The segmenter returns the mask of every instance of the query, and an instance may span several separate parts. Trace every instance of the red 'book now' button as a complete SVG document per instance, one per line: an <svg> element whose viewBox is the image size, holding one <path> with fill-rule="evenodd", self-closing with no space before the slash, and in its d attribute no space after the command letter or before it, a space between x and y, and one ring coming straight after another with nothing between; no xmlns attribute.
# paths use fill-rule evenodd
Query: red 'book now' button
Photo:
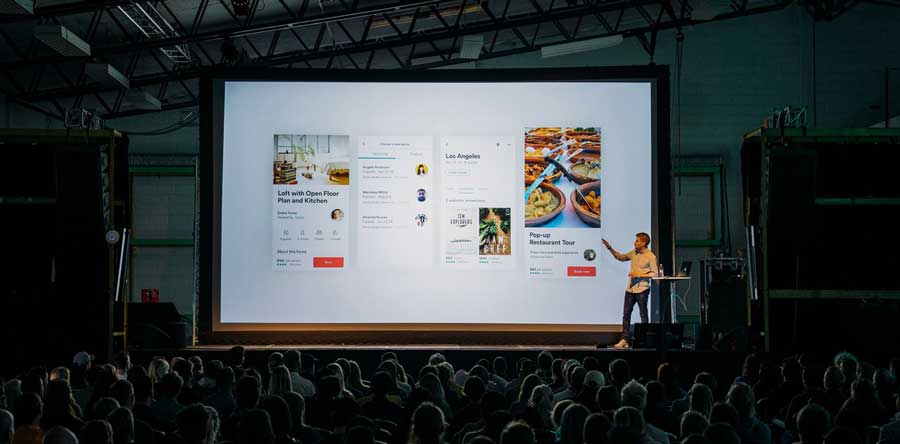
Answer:
<svg viewBox="0 0 900 444"><path fill-rule="evenodd" d="M567 275L570 277L591 277L596 276L596 267L574 266L569 266L567 270Z"/></svg>
<svg viewBox="0 0 900 444"><path fill-rule="evenodd" d="M313 268L344 268L344 257L313 257Z"/></svg>

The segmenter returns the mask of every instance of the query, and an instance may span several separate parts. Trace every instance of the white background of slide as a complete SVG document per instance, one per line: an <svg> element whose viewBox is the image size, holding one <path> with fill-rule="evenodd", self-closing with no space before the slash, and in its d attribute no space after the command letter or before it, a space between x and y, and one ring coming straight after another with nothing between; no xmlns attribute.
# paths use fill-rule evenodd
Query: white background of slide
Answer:
<svg viewBox="0 0 900 444"><path fill-rule="evenodd" d="M614 260L599 244L602 235L621 251L629 250L637 231L651 231L651 85L647 83L415 83L227 82L225 87L224 138L222 173L220 319L221 323L412 323L619 324L628 265ZM519 153L523 151L524 128L539 126L602 126L602 229L589 231L596 234L598 279L529 279L525 268L521 194L517 193L513 234L514 268L507 270L450 270L439 266L440 234L433 235L434 260L426 269L376 270L362 268L352 258L359 254L359 240L351 238L349 268L336 271L275 272L271 269L272 209L272 134L351 134L350 233L357 233L358 174L355 148L360 136L428 136L437 148L441 136L513 136ZM517 182L523 179L524 158L516 155L515 165L496 165L514 170ZM429 171L436 191L441 189L439 163L435 158ZM435 214L431 221L441 220L443 215Z"/></svg>

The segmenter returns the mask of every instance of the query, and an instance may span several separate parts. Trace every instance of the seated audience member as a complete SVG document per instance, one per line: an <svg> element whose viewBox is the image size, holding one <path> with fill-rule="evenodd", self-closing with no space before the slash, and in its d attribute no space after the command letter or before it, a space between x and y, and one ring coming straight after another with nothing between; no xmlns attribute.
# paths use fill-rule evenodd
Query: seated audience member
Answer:
<svg viewBox="0 0 900 444"><path fill-rule="evenodd" d="M730 424L724 423L713 423L708 426L704 432L704 438L711 443L720 444L742 444L742 440L737 432ZM740 383L739 384L747 385L748 384Z"/></svg>
<svg viewBox="0 0 900 444"><path fill-rule="evenodd" d="M826 369L823 380L824 392L820 401L822 406L828 411L832 418L836 417L841 408L846 401L847 396L843 391L844 380L845 378L841 369L836 366L831 366Z"/></svg>
<svg viewBox="0 0 900 444"><path fill-rule="evenodd" d="M80 444L75 434L67 428L63 426L55 426L45 433L42 444Z"/></svg>
<svg viewBox="0 0 900 444"><path fill-rule="evenodd" d="M821 373L814 367L809 367L802 370L801 375L803 386L802 391L789 400L788 406L785 410L784 419L786 429L792 431L796 431L796 417L800 410L810 402L820 402L824 395L823 390L817 387L822 379Z"/></svg>
<svg viewBox="0 0 900 444"><path fill-rule="evenodd" d="M527 376L521 381L520 390L516 397L515 401L511 405L509 411L514 418L521 419L525 413L528 407L528 401L534 388L542 384L541 379L538 375L532 374Z"/></svg>
<svg viewBox="0 0 900 444"><path fill-rule="evenodd" d="M269 382L267 393L271 396L279 396L285 393L292 391L292 387L290 373L287 367L283 365L280 365L270 369Z"/></svg>
<svg viewBox="0 0 900 444"><path fill-rule="evenodd" d="M13 415L5 409L0 409L0 444L9 444L12 442L14 434L15 424Z"/></svg>
<svg viewBox="0 0 900 444"><path fill-rule="evenodd" d="M211 427L209 414L204 406L198 403L194 403L185 407L177 414L175 419L176 429L176 435L182 442L178 444L207 444Z"/></svg>
<svg viewBox="0 0 900 444"><path fill-rule="evenodd" d="M306 403L303 396L295 392L291 392L284 395L284 398L290 410L292 427L291 436L297 440L302 444L316 444L326 438L330 433L326 430L308 426L305 422L305 413Z"/></svg>
<svg viewBox="0 0 900 444"><path fill-rule="evenodd" d="M877 397L872 382L865 379L856 379L851 385L850 396L844 404L839 412L838 416L853 415L863 420L863 427L876 426L881 426L890 418L890 414L881 403Z"/></svg>
<svg viewBox="0 0 900 444"><path fill-rule="evenodd" d="M220 418L229 418L236 408L236 402L233 393L235 375L232 368L228 367L224 367L216 372L215 387L214 392L206 397L201 402L205 405L210 406L214 408Z"/></svg>
<svg viewBox="0 0 900 444"><path fill-rule="evenodd" d="M534 430L549 430L553 428L552 412L554 407L553 400L553 393L548 385L539 385L534 388L528 400L528 406L521 419L525 421Z"/></svg>
<svg viewBox="0 0 900 444"><path fill-rule="evenodd" d="M583 405L588 408L591 412L599 412L599 408L596 403L596 398L598 390L605 385L605 376L598 370L590 370L585 374L580 392L572 399L576 402Z"/></svg>
<svg viewBox="0 0 900 444"><path fill-rule="evenodd" d="M129 381L132 385L134 396L134 402L132 410L132 414L136 422L136 431L139 427L137 423L142 423L148 426L153 422L152 406L153 402L153 386L150 376L146 374L134 375L130 377Z"/></svg>
<svg viewBox="0 0 900 444"><path fill-rule="evenodd" d="M821 406L817 404L808 404L799 411L797 418L797 429L800 444L822 444L826 434L831 428L831 419L829 413Z"/></svg>
<svg viewBox="0 0 900 444"><path fill-rule="evenodd" d="M638 442L642 444L656 444L658 441L653 440L647 430L642 414L637 408L629 406L624 406L615 411L613 422L616 428L624 427L630 430L632 435L636 436ZM610 434L610 442L616 444L620 443L619 439L630 439L622 432L618 432L623 436L619 438L614 438Z"/></svg>
<svg viewBox="0 0 900 444"><path fill-rule="evenodd" d="M167 373L162 379L158 387L157 398L151 407L152 421L154 427L166 431L174 429L176 416L184 407L178 400L183 381L181 376L175 372Z"/></svg>
<svg viewBox="0 0 900 444"><path fill-rule="evenodd" d="M80 431L84 425L81 419L76 415L70 388L68 384L62 380L57 380L49 382L43 404L43 412L41 418L41 429L46 431L56 426L63 426L72 431Z"/></svg>
<svg viewBox="0 0 900 444"><path fill-rule="evenodd" d="M671 416L670 406L672 405L667 401L665 385L657 381L649 381L646 385L647 395L646 406L644 410L644 417L646 422L657 428L673 435L677 435L679 428L679 424L677 420Z"/></svg>
<svg viewBox="0 0 900 444"><path fill-rule="evenodd" d="M220 442L221 423L221 419L218 415L218 412L213 408L209 406L204 406L205 409L210 419L210 423L207 444L214 444Z"/></svg>
<svg viewBox="0 0 900 444"><path fill-rule="evenodd" d="M113 440L113 444L129 444L135 442L135 423L131 412L128 408L120 407L111 412L107 418L112 430Z"/></svg>
<svg viewBox="0 0 900 444"><path fill-rule="evenodd" d="M484 422L483 427L465 434L460 442L462 444L470 444L477 436L485 436L496 442L500 439L501 434L506 425L513 420L510 414L504 410L495 410L488 415Z"/></svg>
<svg viewBox="0 0 900 444"><path fill-rule="evenodd" d="M90 420L82 428L79 434L79 444L112 444L112 428L108 422L104 420Z"/></svg>
<svg viewBox="0 0 900 444"><path fill-rule="evenodd" d="M115 373L118 379L126 379L126 375L127 371L131 368L132 364L130 356L127 351L120 351L114 356L112 364L114 365L115 369Z"/></svg>
<svg viewBox="0 0 900 444"><path fill-rule="evenodd" d="M242 376L238 381L235 388L235 396L236 408L231 416L222 420L222 432L223 440L232 442L237 441L238 428L242 417L247 412L257 407L259 401L261 389L260 381L252 376Z"/></svg>
<svg viewBox="0 0 900 444"><path fill-rule="evenodd" d="M15 412L15 417L17 425L14 436L10 435L14 444L25 444L42 443L43 435L40 425L42 413L42 405L41 398L37 394L28 392L23 394L18 400ZM13 427L13 422L9 422L9 427Z"/></svg>
<svg viewBox="0 0 900 444"><path fill-rule="evenodd" d="M744 444L770 444L772 441L771 431L767 425L755 418L755 404L753 392L749 385L738 382L733 384L728 393L726 401L729 405L733 406L738 413L738 422L737 431L741 439Z"/></svg>
<svg viewBox="0 0 900 444"><path fill-rule="evenodd" d="M629 364L624 359L616 359L609 364L609 369L610 381L620 392L631 379L631 372Z"/></svg>
<svg viewBox="0 0 900 444"><path fill-rule="evenodd" d="M563 414L568 407L574 404L574 402L570 400L566 400L555 403L555 404L551 412L551 418L552 426L554 430L558 430L561 425L562 419Z"/></svg>
<svg viewBox="0 0 900 444"><path fill-rule="evenodd" d="M620 391L613 385L608 385L599 389L596 396L596 403L600 412L604 414L610 421L615 411L621 406Z"/></svg>
<svg viewBox="0 0 900 444"><path fill-rule="evenodd" d="M611 421L605 416L599 413L593 413L585 420L583 432L584 444L606 444L609 442L607 437L612 425Z"/></svg>
<svg viewBox="0 0 900 444"><path fill-rule="evenodd" d="M498 444L535 444L535 436L534 432L529 425L521 421L513 421L505 427L502 433Z"/></svg>
<svg viewBox="0 0 900 444"><path fill-rule="evenodd" d="M642 413L642 422L643 420L643 413L646 408L647 389L642 385L633 379L622 388L621 393L622 405L633 407ZM662 444L669 444L669 438L666 432L650 424L645 423L645 428L646 432L652 440Z"/></svg>
<svg viewBox="0 0 900 444"><path fill-rule="evenodd" d="M671 400L680 399L685 395L685 391L681 387L678 382L678 376L677 369L670 363L666 362L659 365L657 369L657 381L662 384L664 388L665 398Z"/></svg>
<svg viewBox="0 0 900 444"><path fill-rule="evenodd" d="M302 356L300 351L296 350L289 350L284 355L286 367L288 368L290 372L292 391L300 394L306 397L312 397L317 393L314 385L312 382L301 375L301 360Z"/></svg>
<svg viewBox="0 0 900 444"><path fill-rule="evenodd" d="M93 409L84 419L89 420L105 420L108 415L115 409L121 407L117 400L111 397L105 397L100 399L94 404Z"/></svg>
<svg viewBox="0 0 900 444"><path fill-rule="evenodd" d="M470 421L463 425L461 429L451 435L449 431L446 433L445 438L448 442L455 443L460 443L465 436L469 433L486 427L488 417L494 412L500 410L506 411L505 398L502 394L496 392L489 392L484 394L481 401L479 417L475 421Z"/></svg>
<svg viewBox="0 0 900 444"><path fill-rule="evenodd" d="M574 403L564 410L559 430L559 444L583 444L583 438L584 424L590 412L586 407L580 404Z"/></svg>
<svg viewBox="0 0 900 444"><path fill-rule="evenodd" d="M181 358L173 358L171 366L172 372L180 376L182 383L177 399L178 403L184 406L199 402L202 397L200 393L194 388L194 374L193 363L189 360Z"/></svg>
<svg viewBox="0 0 900 444"><path fill-rule="evenodd" d="M732 405L725 402L717 402L712 408L710 412L709 421L711 423L718 423L722 422L730 425L736 429L740 421L738 412Z"/></svg>
<svg viewBox="0 0 900 444"><path fill-rule="evenodd" d="M689 395L688 410L698 412L708 419L710 416L713 404L713 394L709 387L704 384L696 383L690 390Z"/></svg>
<svg viewBox="0 0 900 444"><path fill-rule="evenodd" d="M262 400L260 407L268 413L272 426L276 444L293 444L296 442L291 435L293 426L290 411L286 401L279 396L268 396Z"/></svg>
<svg viewBox="0 0 900 444"><path fill-rule="evenodd" d="M265 410L259 409L252 409L245 412L242 416L239 423L236 444L275 444L275 435L268 415Z"/></svg>
<svg viewBox="0 0 900 444"><path fill-rule="evenodd" d="M362 398L369 395L371 391L369 383L363 379L363 375L358 362L351 360L349 361L350 367L350 372L347 378L347 384L349 389L354 392L357 398Z"/></svg>
<svg viewBox="0 0 900 444"><path fill-rule="evenodd" d="M396 387L395 381L388 372L378 371L372 378L371 384L372 394L367 398L363 399L361 407L363 414L371 418L390 421L399 426L405 423L407 415L406 409L402 406L389 399L389 395L395 391Z"/></svg>
<svg viewBox="0 0 900 444"><path fill-rule="evenodd" d="M160 357L155 357L151 362L149 366L149 375L154 385L159 384L164 376L169 373L170 369L168 362L164 358Z"/></svg>
<svg viewBox="0 0 900 444"><path fill-rule="evenodd" d="M85 351L82 351L75 354L72 361L72 365L70 369L70 385L73 395L82 412L86 407L91 395L91 387L93 383L93 376L88 376L92 374L92 364L94 357Z"/></svg>
<svg viewBox="0 0 900 444"><path fill-rule="evenodd" d="M409 444L444 444L444 439L445 425L442 411L431 403L425 402L418 407L413 414L412 419L412 425L409 438Z"/></svg>
<svg viewBox="0 0 900 444"><path fill-rule="evenodd" d="M110 389L110 396L118 402L119 406L124 407L130 410L134 407L135 403L134 386L129 380L120 380L115 382Z"/></svg>
<svg viewBox="0 0 900 444"><path fill-rule="evenodd" d="M893 417L893 421L886 424L879 429L879 444L900 444L900 413L898 413ZM898 397L895 402L898 411L900 411L900 397Z"/></svg>
<svg viewBox="0 0 900 444"><path fill-rule="evenodd" d="M695 411L688 411L682 415L680 423L680 433L679 435L682 440L693 434L702 434L704 430L708 427L709 423L708 419L700 413Z"/></svg>

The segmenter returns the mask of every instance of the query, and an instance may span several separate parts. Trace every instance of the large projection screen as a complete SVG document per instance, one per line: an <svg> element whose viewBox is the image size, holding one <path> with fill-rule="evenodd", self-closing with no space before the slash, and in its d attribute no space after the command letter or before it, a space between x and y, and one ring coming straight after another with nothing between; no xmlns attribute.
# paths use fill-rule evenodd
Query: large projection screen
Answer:
<svg viewBox="0 0 900 444"><path fill-rule="evenodd" d="M635 232L651 233L654 250L664 264L670 254L668 220L668 144L659 142L668 135L665 69L527 70L357 73L317 72L298 75L235 75L204 82L204 180L204 237L201 276L207 294L206 331L363 331L367 330L544 331L618 331L629 264L615 260L601 244L604 237L623 253L631 250Z"/></svg>

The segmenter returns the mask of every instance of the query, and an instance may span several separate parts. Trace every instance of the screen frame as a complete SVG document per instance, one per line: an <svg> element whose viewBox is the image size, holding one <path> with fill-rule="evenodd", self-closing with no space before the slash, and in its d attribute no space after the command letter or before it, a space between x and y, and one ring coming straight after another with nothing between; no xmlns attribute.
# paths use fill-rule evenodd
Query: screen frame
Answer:
<svg viewBox="0 0 900 444"><path fill-rule="evenodd" d="M270 343L283 342L291 343L304 342L321 343L337 339L347 343L394 342L414 339L433 338L433 342L466 343L471 341L492 342L491 338L523 339L520 334L534 333L550 344L555 336L571 343L571 337L584 333L616 333L621 331L621 325L599 324L523 324L327 323L220 323L220 299L221 207L224 104L224 86L226 81L417 83L596 82L645 82L651 84L651 181L652 211L651 232L653 250L666 270L672 270L673 259L672 178L670 134L669 69L665 64L627 67L592 67L537 69L506 69L391 71L235 69L217 72L200 79L200 239L198 334L208 342L243 340L254 338ZM659 298L660 291L653 291L651 322L670 322L668 298Z"/></svg>

